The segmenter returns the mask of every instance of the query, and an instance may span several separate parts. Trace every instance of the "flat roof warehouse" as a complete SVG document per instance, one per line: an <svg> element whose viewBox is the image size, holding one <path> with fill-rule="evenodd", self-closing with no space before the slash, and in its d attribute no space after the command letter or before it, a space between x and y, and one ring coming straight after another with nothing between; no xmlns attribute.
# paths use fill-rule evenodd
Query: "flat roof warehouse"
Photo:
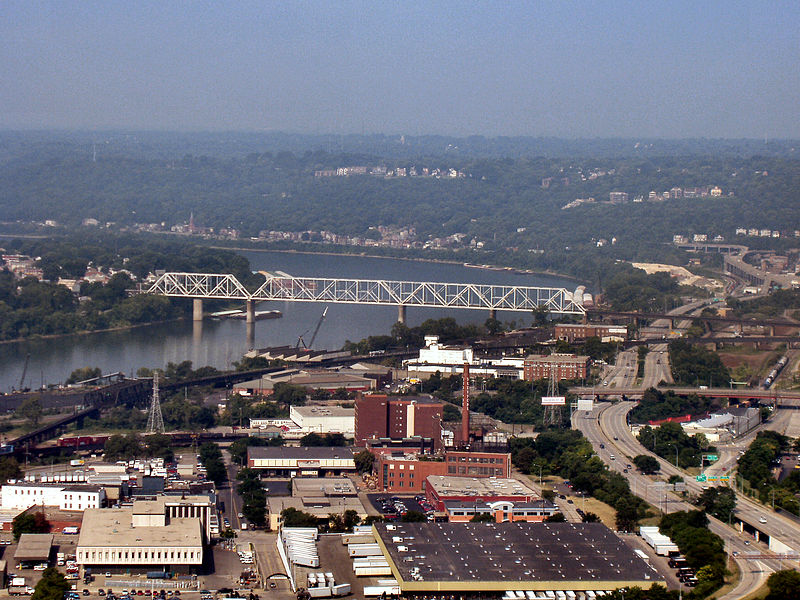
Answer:
<svg viewBox="0 0 800 600"><path fill-rule="evenodd" d="M650 587L652 583L663 582L659 574L602 524L553 523L549 524L509 523L492 524L416 523L381 524L374 525L379 543L403 592L486 592L556 590L566 591L609 590L624 586Z"/></svg>

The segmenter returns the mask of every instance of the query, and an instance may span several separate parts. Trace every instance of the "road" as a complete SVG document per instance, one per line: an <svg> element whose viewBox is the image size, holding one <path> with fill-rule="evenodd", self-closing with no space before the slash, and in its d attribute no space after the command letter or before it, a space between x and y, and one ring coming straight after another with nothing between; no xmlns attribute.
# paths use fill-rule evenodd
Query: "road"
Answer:
<svg viewBox="0 0 800 600"><path fill-rule="evenodd" d="M644 376L642 382L642 387L646 389L653 387L657 387L661 381L668 383L673 383L669 361L669 357L666 343L658 343L650 346L650 350L645 358L645 365Z"/></svg>
<svg viewBox="0 0 800 600"><path fill-rule="evenodd" d="M573 427L581 430L591 442L595 451L611 469L622 473L628 480L634 494L666 513L685 510L696 510L694 506L686 502L674 493L665 491L663 487L656 486L654 480L627 466L634 455L647 452L636 442L631 443L632 435L624 424L621 430L618 426L620 415L625 415L634 403L622 403L613 406L604 403L599 405L591 412L578 411L573 420ZM719 600L732 600L744 597L760 587L765 569L769 571L779 570L778 561L755 561L745 560L743 556L753 549L746 538L730 527L709 516L709 529L721 537L725 542L729 555L735 552L739 555L734 559L741 573L741 578L735 589L724 596ZM660 460L663 470L664 461Z"/></svg>

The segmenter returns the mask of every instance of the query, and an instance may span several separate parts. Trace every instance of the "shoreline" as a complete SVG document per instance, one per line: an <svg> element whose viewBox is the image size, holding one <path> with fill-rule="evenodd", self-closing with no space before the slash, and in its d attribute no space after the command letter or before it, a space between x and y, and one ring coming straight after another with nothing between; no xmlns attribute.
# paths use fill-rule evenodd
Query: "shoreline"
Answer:
<svg viewBox="0 0 800 600"><path fill-rule="evenodd" d="M209 246L216 249L246 252L269 252L291 254L338 256L345 256L399 260L411 262L424 262L438 264L450 264L467 268L495 271L506 271L521 275L539 275L564 279L580 283L580 279L574 276L550 271L544 271L528 270L515 267L503 266L480 265L457 260L403 257L374 254L363 252L358 253L302 250L258 248L250 248L234 246Z"/></svg>
<svg viewBox="0 0 800 600"><path fill-rule="evenodd" d="M11 344L15 343L43 341L54 339L58 339L73 336L84 336L99 333L105 333L123 331L164 323L181 321L185 318L172 319L142 323L132 325L92 330L85 330L67 333L58 334L40 335L22 338L17 338L9 340L4 340L0 341L0 345Z"/></svg>

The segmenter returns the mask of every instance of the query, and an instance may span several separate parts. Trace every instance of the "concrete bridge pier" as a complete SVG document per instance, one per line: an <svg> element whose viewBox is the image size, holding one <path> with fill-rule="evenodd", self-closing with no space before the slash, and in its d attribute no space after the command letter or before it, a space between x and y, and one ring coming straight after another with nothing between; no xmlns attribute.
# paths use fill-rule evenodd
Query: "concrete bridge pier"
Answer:
<svg viewBox="0 0 800 600"><path fill-rule="evenodd" d="M255 310L254 308L255 304L253 300L246 300L246 323L251 324L255 322Z"/></svg>
<svg viewBox="0 0 800 600"><path fill-rule="evenodd" d="M193 321L202 321L203 317L203 300L200 298L193 298Z"/></svg>
<svg viewBox="0 0 800 600"><path fill-rule="evenodd" d="M398 322L405 324L406 322L406 306L401 304L402 305L398 305Z"/></svg>
<svg viewBox="0 0 800 600"><path fill-rule="evenodd" d="M255 348L255 323L247 321L246 326L246 345L249 350Z"/></svg>
<svg viewBox="0 0 800 600"><path fill-rule="evenodd" d="M489 314L489 319L497 320L496 319L497 313L496 309L490 309Z"/></svg>

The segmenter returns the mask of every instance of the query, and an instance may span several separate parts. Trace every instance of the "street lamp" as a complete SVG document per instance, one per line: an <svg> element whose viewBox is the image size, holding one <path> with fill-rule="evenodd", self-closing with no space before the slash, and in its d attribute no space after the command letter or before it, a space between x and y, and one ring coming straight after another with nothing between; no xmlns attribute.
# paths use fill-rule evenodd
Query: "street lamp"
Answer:
<svg viewBox="0 0 800 600"><path fill-rule="evenodd" d="M678 468L678 447L676 444L672 444L675 450L675 467Z"/></svg>

